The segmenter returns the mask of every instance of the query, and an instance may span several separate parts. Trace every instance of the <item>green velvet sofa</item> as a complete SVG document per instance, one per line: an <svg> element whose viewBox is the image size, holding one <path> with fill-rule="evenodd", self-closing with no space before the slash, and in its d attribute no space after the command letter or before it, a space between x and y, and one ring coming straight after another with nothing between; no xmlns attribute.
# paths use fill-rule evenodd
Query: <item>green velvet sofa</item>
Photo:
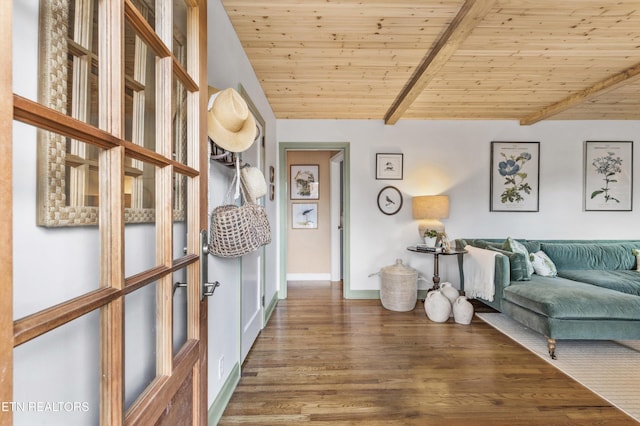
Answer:
<svg viewBox="0 0 640 426"><path fill-rule="evenodd" d="M514 255L500 251L505 240L493 239L458 239L455 246L461 248L467 245L480 248L498 251L495 262L495 292L493 301L479 300L530 328L546 336L550 355L554 360L557 340L567 339L594 340L631 340L640 339L640 271L636 271L636 258L632 253L632 249L640 249L640 240L518 240L531 254L542 250L553 262L557 270L557 277L542 276L534 274L526 278L513 269L518 267ZM459 260L461 285L464 290L463 260ZM522 280L513 280L514 275Z"/></svg>

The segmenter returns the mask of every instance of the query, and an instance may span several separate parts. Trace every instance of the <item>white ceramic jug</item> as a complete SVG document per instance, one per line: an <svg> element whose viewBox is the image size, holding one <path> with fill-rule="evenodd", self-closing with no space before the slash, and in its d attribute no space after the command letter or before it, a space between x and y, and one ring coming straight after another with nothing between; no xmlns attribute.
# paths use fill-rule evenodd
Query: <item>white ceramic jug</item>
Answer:
<svg viewBox="0 0 640 426"><path fill-rule="evenodd" d="M445 297L440 290L429 291L426 297L424 304L426 314L431 321L436 322L446 322L451 314L451 302Z"/></svg>
<svg viewBox="0 0 640 426"><path fill-rule="evenodd" d="M440 285L440 290L443 294L445 296L449 299L450 303L453 304L457 298L458 298L459 294L458 290L449 282L445 282Z"/></svg>
<svg viewBox="0 0 640 426"><path fill-rule="evenodd" d="M459 324L470 324L474 313L473 305L469 302L465 296L459 296L453 304L453 309L454 321Z"/></svg>

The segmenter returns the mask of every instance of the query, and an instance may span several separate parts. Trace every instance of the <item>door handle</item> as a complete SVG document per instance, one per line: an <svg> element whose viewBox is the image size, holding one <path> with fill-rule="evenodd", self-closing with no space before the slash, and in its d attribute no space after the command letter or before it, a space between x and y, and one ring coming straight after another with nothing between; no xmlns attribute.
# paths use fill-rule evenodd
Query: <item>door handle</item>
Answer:
<svg viewBox="0 0 640 426"><path fill-rule="evenodd" d="M208 257L209 251L207 234L207 230L204 229L200 231L200 245L201 249L200 254L200 269L201 287L201 291L200 300L203 301L205 296L212 296L214 293L216 288L220 286L220 282L216 281L212 283L208 282Z"/></svg>

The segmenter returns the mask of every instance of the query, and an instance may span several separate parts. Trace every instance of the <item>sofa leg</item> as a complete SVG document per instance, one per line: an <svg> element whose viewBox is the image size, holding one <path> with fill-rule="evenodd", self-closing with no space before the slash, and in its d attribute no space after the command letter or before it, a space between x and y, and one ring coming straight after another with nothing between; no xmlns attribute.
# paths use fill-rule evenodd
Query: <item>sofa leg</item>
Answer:
<svg viewBox="0 0 640 426"><path fill-rule="evenodd" d="M552 359L557 359L555 354L556 344L556 340L551 338L547 337L547 341L548 349L549 354Z"/></svg>

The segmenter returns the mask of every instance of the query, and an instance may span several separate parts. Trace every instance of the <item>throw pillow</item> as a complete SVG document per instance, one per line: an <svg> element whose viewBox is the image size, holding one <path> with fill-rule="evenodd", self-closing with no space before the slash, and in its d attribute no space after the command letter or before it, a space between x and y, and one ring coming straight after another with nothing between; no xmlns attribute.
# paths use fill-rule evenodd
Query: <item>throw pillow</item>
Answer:
<svg viewBox="0 0 640 426"><path fill-rule="evenodd" d="M510 281L528 281L531 279L529 274L527 273L527 269L525 260L525 256L521 253L516 253L509 251L503 250L494 246L489 245L485 248L489 250L495 251L505 256L509 259L510 273Z"/></svg>
<svg viewBox="0 0 640 426"><path fill-rule="evenodd" d="M541 250L537 252L530 254L530 259L533 266L536 274L541 276L550 277L557 277L557 270L555 265L551 259Z"/></svg>
<svg viewBox="0 0 640 426"><path fill-rule="evenodd" d="M632 253L636 258L636 270L639 271L640 271L640 249L632 249Z"/></svg>
<svg viewBox="0 0 640 426"><path fill-rule="evenodd" d="M529 278L534 272L533 264L531 262L529 258L529 253L525 246L521 243L510 237L508 237L502 245L502 249L508 251L516 253L520 253L525 256L525 261L527 274Z"/></svg>

